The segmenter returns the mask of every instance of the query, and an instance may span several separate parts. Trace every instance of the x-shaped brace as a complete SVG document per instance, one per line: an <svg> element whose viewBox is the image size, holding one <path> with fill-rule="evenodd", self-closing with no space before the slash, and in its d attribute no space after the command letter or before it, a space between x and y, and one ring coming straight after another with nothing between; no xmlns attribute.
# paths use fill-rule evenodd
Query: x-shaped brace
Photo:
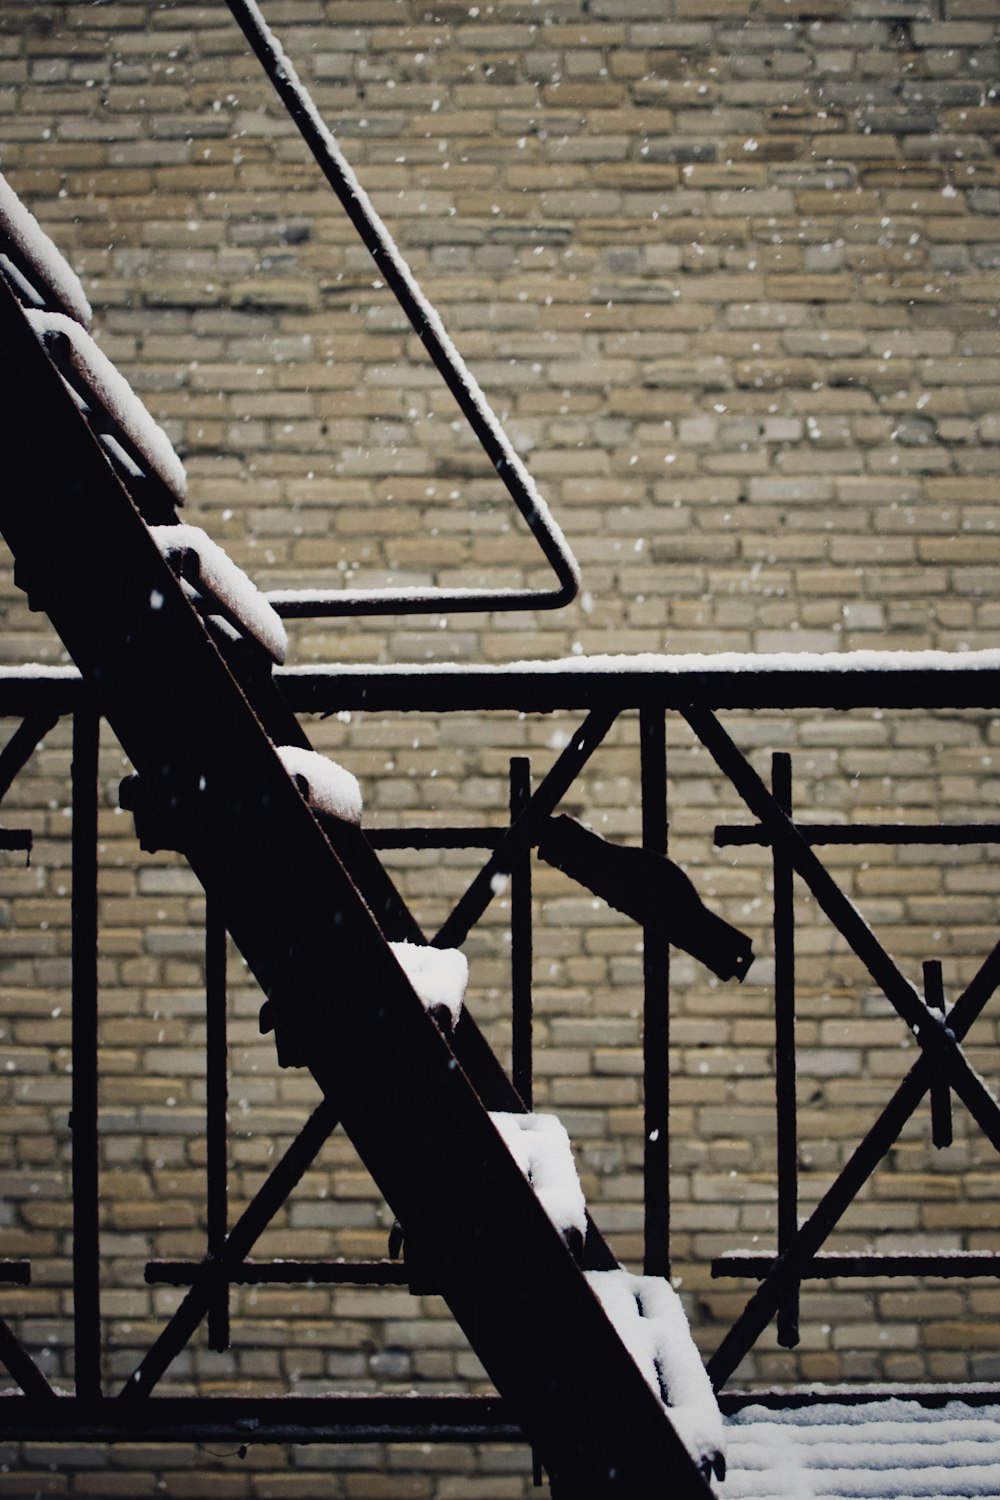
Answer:
<svg viewBox="0 0 1000 1500"><path fill-rule="evenodd" d="M891 1147L935 1080L926 1052L918 1058L833 1183L775 1261L707 1366L716 1389L725 1383L771 1319L784 1299ZM962 1040L1000 983L1000 947L998 943L950 1012L949 1025L958 1041Z"/></svg>
<svg viewBox="0 0 1000 1500"><path fill-rule="evenodd" d="M1000 1152L1000 1107L965 1058L955 1037L953 1024L946 1025L940 1013L930 1007L901 972L849 899L845 896L787 813L781 810L773 796L710 711L690 708L684 712L687 720L751 810L768 831L774 843L781 845L797 874L803 879L821 908L845 938L914 1035L933 1065L946 1072L950 1085L961 1098L996 1149Z"/></svg>
<svg viewBox="0 0 1000 1500"><path fill-rule="evenodd" d="M779 1304L893 1143L921 1100L943 1072L995 1148L1000 1151L1000 1108L961 1052L959 1043L1000 982L1000 943L950 1012L947 1025L908 982L849 900L838 887L789 816L783 810L710 711L688 707L685 718L777 846L781 846L791 864L919 1041L924 1051L835 1182L780 1255L708 1365L715 1387L722 1385L772 1317Z"/></svg>

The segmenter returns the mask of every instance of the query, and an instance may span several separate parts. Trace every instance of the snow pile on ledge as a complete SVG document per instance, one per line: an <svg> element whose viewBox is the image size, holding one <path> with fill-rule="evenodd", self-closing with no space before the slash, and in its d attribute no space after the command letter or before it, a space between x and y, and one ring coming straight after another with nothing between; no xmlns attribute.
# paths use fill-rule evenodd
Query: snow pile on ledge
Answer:
<svg viewBox="0 0 1000 1500"><path fill-rule="evenodd" d="M185 568L184 575L188 581L211 596L245 632L258 641L275 661L283 662L287 649L287 635L281 621L252 581L202 529L192 525L178 524L149 527L150 533L163 556L168 559L175 555L189 553L197 557L197 576L192 576Z"/></svg>
<svg viewBox="0 0 1000 1500"><path fill-rule="evenodd" d="M277 753L289 775L298 782L309 805L320 811L355 825L360 824L363 810L361 789L357 780L351 772L318 752L296 746L286 746L277 748Z"/></svg>
<svg viewBox="0 0 1000 1500"><path fill-rule="evenodd" d="M757 1406L745 1407L727 1421L729 1465L726 1481L718 1490L720 1500L832 1500L834 1496L862 1500L947 1500L953 1497L1000 1497L1000 1405L967 1405L956 1399L933 1409L897 1397L848 1405L822 1402L778 1410Z"/></svg>
<svg viewBox="0 0 1000 1500"><path fill-rule="evenodd" d="M170 441L126 380L80 324L60 313L25 309L25 315L44 347L48 339L61 336L65 339L70 360L75 371L125 434L150 469L155 471L177 498L183 501L187 488L186 472Z"/></svg>
<svg viewBox="0 0 1000 1500"><path fill-rule="evenodd" d="M468 980L468 959L459 949L439 949L432 946L399 941L389 942L389 946L421 1002L429 1010L444 1009L449 1013L453 1027L457 1024L465 998Z"/></svg>
<svg viewBox="0 0 1000 1500"><path fill-rule="evenodd" d="M92 310L79 278L49 236L0 173L0 229L24 259L36 272L43 288L65 312L82 323L90 323Z"/></svg>
<svg viewBox="0 0 1000 1500"><path fill-rule="evenodd" d="M490 1117L518 1166L533 1187L541 1205L560 1233L578 1232L581 1242L586 1238L587 1221L586 1203L579 1181L568 1134L558 1117L548 1114L491 1112Z"/></svg>
<svg viewBox="0 0 1000 1500"><path fill-rule="evenodd" d="M695 1461L712 1463L726 1452L723 1423L712 1386L691 1335L688 1321L679 1297L667 1281L658 1277L638 1276L621 1269L585 1273L606 1314L645 1379L663 1403L678 1434Z"/></svg>

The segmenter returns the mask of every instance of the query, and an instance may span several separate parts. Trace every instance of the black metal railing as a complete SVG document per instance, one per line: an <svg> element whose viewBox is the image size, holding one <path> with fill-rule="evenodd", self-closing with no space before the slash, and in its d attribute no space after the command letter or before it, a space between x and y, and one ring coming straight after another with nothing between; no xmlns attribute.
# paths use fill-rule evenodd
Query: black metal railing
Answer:
<svg viewBox="0 0 1000 1500"><path fill-rule="evenodd" d="M533 1103L532 852L550 818L622 714L638 709L642 844L657 855L668 852L667 718L682 717L752 816L751 823L726 821L714 829L719 848L762 847L770 851L773 897L776 1244L773 1253L728 1252L712 1260L712 1276L756 1278L760 1283L708 1362L716 1387L723 1387L774 1317L780 1344L797 1343L801 1283L834 1277L996 1277L1000 1256L981 1251L879 1255L824 1252L832 1232L926 1097L933 1145L949 1144L953 1103L961 1100L993 1146L1000 1148L1000 1108L969 1064L961 1045L1000 982L1000 941L947 1010L941 968L932 958L923 965L923 994L909 982L819 858L824 846L1000 843L1000 824L806 823L796 817L791 755L775 753L768 787L719 719L720 708L754 702L759 709L873 706L920 712L992 706L1000 689L992 657L963 662L889 661L834 672L807 658L712 668L703 659L665 658L662 664L575 664L563 671L521 666L470 671L336 668L279 672L280 687L295 711L578 711L585 715L546 774L535 778L527 756L511 758L506 825L373 830L368 837L376 849L478 849L486 858L431 941L441 946L461 945L502 889L510 900L512 1082L527 1108ZM98 1034L98 720L79 678L34 676L29 670L0 677L0 716L21 720L0 756L0 798L58 718L72 716L72 1154L74 1375L80 1414L55 1424L67 1436L116 1436L115 1418L104 1409L99 1193ZM188 1294L141 1361L123 1395L150 1392L206 1316L210 1348L229 1347L231 1287L264 1284L406 1284L406 1271L398 1260L253 1260L252 1249L316 1158L337 1120L327 1101L317 1107L235 1222L230 1222L226 934L211 904L206 914L206 1248L202 1259L151 1260L144 1270L147 1283L188 1288ZM799 1223L795 932L797 883L808 889L919 1044L920 1053L816 1207ZM649 921L643 930L643 1089L644 1270L670 1275L670 940L664 923ZM300 1410L257 1403L254 1434L329 1439L411 1435L417 1411L388 1396L357 1410L321 1400ZM424 1436L510 1438L517 1430L493 1399L428 1397ZM248 1414L238 1403L223 1409L191 1396L167 1409L161 1396L156 1411L139 1419L151 1431L245 1435ZM20 1339L0 1321L0 1359L30 1402L13 1437L39 1435L55 1392ZM0 1262L0 1280L19 1286L31 1280L29 1262ZM3 848L30 848L29 834L0 831ZM119 1429L136 1436L135 1415Z"/></svg>

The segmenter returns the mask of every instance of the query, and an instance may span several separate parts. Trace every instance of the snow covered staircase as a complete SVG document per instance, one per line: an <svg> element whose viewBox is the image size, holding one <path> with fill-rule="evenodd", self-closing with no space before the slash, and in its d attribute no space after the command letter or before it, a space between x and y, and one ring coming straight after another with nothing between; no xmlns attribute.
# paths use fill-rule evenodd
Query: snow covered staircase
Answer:
<svg viewBox="0 0 1000 1500"><path fill-rule="evenodd" d="M721 1500L904 1500L950 1500L954 1497L997 1497L1000 1493L1000 1406L970 1405L955 1399L933 1407L898 1397L852 1404L819 1402L775 1410L749 1404L728 1420L729 1473L718 1493Z"/></svg>
<svg viewBox="0 0 1000 1500"><path fill-rule="evenodd" d="M668 1416L660 1394L636 1363L528 1178L541 1169L517 1161L488 1109L517 1113L520 1102L465 1011L448 1036L423 1005L390 943L415 939L352 821L317 805L314 786L287 751L308 748L277 695L254 696L259 670L249 675L190 592L221 597L223 623L241 639L256 632L218 578L206 581L205 550L197 546L197 579L184 547L162 546L125 487L128 466L115 463L6 282L0 282L0 325L9 368L17 371L0 414L7 482L0 492L0 523L33 606L47 612L138 773L130 791L144 843L170 839L184 851L265 992L282 1059L308 1066L406 1232L407 1244L426 1267L543 1463L560 1499L707 1495L707 1485ZM148 1400L164 1367L155 1345L118 1399L126 1407ZM606 1246L587 1220L583 1257L595 1269L615 1268Z"/></svg>

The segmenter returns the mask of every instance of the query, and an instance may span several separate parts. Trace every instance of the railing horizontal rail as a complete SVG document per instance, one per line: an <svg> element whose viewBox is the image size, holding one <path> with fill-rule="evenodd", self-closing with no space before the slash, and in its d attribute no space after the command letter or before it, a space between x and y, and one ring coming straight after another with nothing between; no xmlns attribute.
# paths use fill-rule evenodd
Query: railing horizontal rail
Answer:
<svg viewBox="0 0 1000 1500"><path fill-rule="evenodd" d="M846 824L809 823L796 825L801 836L809 846L830 845L850 846L874 844L888 846L916 845L947 846L1000 842L1000 823L966 824L960 825L924 824L852 823ZM718 847L737 846L770 846L772 839L767 829L759 825L736 825L716 828L715 842Z"/></svg>
<svg viewBox="0 0 1000 1500"><path fill-rule="evenodd" d="M274 673L292 709L326 715L349 708L378 713L564 712L582 716L548 780L533 778L525 760L509 826L437 825L432 810L427 825L368 831L375 849L480 849L490 854L469 890L493 892L495 876L528 861L537 827L519 823L536 804L542 823L622 710L641 710L643 846L665 853L666 784L664 712L679 710L708 748L729 747L719 770L759 820L716 827L716 844L772 846L776 862L796 850L773 901L787 916L789 948L795 946L791 866L826 893L826 911L842 934L864 934L887 997L897 1002L906 983L903 1016L935 1037L806 1224L799 1225L795 1175L788 1162L796 1152L794 1036L780 1064L775 1114L787 1148L776 1175L787 1222L778 1232L777 1253L730 1251L711 1260L713 1277L749 1277L762 1283L712 1359L709 1372L722 1384L777 1311L779 1344L797 1343L799 1283L893 1277L984 1278L1000 1276L1000 1255L984 1251L882 1254L825 1252L820 1248L922 1100L936 1091L951 1113L951 1093L988 1109L989 1138L996 1136L995 1109L958 1047L997 984L1000 944L949 1011L926 977L922 999L860 922L811 849L821 845L953 845L1000 843L1000 823L798 822L793 813L790 757L777 755L770 794L739 748L713 719L714 710L889 708L909 712L983 710L1000 699L1000 653L981 652L962 657L938 653L860 653L855 657L676 656L578 659L550 664L290 668ZM125 1405L155 1408L148 1431L166 1438L238 1438L242 1414L167 1411L167 1399L148 1394L207 1313L211 1348L228 1347L228 1290L239 1285L405 1284L405 1265L397 1261L249 1261L252 1244L333 1128L333 1116L308 1123L274 1189L267 1185L231 1233L222 1219L203 1259L148 1261L146 1281L191 1289L128 1383ZM7 1327L0 1359L33 1399L31 1412L7 1398L8 1435L32 1436L39 1406L61 1408L56 1440L119 1439L147 1432L147 1418L104 1419L86 1404L99 1392L100 1316L85 1291L94 1281L95 1190L86 1171L74 1190L78 1236L78 1343L92 1360L76 1399L58 1396ZM657 1275L669 1271L669 1098L656 1092L670 1038L655 1018L668 1016L669 968L665 948L644 970L643 1097L652 1110L647 1125L645 1247ZM72 669L0 668L0 715L32 717L35 726L71 714L93 734L97 721L84 682ZM355 1417L341 1404L326 1414L314 1399L301 1419L282 1401L281 1414L262 1411L254 1441L392 1440L409 1431L406 1414L369 1407ZM518 1431L505 1415L453 1417L426 1416L441 1437L464 1442ZM515 1044L515 1077L527 1099L531 1080L530 916L528 912L527 1039ZM74 994L92 1049L97 1023L83 1004L93 980L86 965L74 975ZM87 783L73 805L91 808L97 765L77 754L73 768ZM83 1115L95 1112L86 1098L74 1121L78 1167L92 1160L95 1143L79 1134ZM226 1182L225 1128L216 1121L215 1199ZM96 1059L82 1048L74 1072L78 1092L87 1078L96 1086ZM789 1022L794 1019L794 963L787 956L783 981ZM30 1263L9 1261L0 1280L27 1283ZM221 1105L227 1068L223 1032L217 1060ZM96 939L88 924L81 946L92 963ZM96 878L96 842L91 834L83 850ZM225 1015L225 970L219 975L220 1017ZM645 932L646 950L654 952L657 933ZM472 922L481 915L479 898L471 901ZM410 1407L423 1438L429 1429Z"/></svg>
<svg viewBox="0 0 1000 1500"><path fill-rule="evenodd" d="M1000 652L858 652L853 653L747 654L580 657L556 661L490 665L455 663L380 665L337 664L278 668L273 674L290 706L298 712L426 710L430 712L506 710L545 712L613 705L620 709L661 705L665 709L697 706L756 710L806 708L990 709L1000 707ZM70 713L85 696L84 683L74 668L0 668L0 714L23 715L41 708Z"/></svg>
<svg viewBox="0 0 1000 1500"><path fill-rule="evenodd" d="M523 1441L523 1433L499 1398L489 1396L350 1395L310 1397L155 1397L138 1408L110 1399L91 1401L59 1395L41 1405L24 1397L8 1396L3 1399L4 1441L90 1442L109 1441L183 1441L284 1442L446 1441L450 1442Z"/></svg>
<svg viewBox="0 0 1000 1500"><path fill-rule="evenodd" d="M877 1254L862 1252L854 1254L819 1252L799 1274L801 1280L892 1277L956 1278L993 1277L1000 1275L1000 1256L989 1252L965 1251L918 1254ZM727 1252L712 1262L712 1276L764 1278L777 1262L777 1255Z"/></svg>
<svg viewBox="0 0 1000 1500"><path fill-rule="evenodd" d="M355 1285L406 1285L408 1278L406 1265L400 1261L385 1260L349 1262L336 1260L318 1261L300 1261L283 1259L275 1262L244 1262L226 1267L225 1279L232 1286L243 1286L274 1284L289 1285L306 1284ZM148 1284L162 1284L176 1286L192 1286L206 1262L194 1260L178 1261L150 1261L145 1267L145 1279Z"/></svg>
<svg viewBox="0 0 1000 1500"><path fill-rule="evenodd" d="M942 652L901 653L877 652L790 656L747 655L571 658L564 661L493 666L438 664L427 666L284 668L274 674L290 706L297 711L384 710L466 711L496 709L543 712L613 705L620 709L648 706L763 709L816 708L992 708L1000 705L1000 653L991 651L964 655Z"/></svg>

